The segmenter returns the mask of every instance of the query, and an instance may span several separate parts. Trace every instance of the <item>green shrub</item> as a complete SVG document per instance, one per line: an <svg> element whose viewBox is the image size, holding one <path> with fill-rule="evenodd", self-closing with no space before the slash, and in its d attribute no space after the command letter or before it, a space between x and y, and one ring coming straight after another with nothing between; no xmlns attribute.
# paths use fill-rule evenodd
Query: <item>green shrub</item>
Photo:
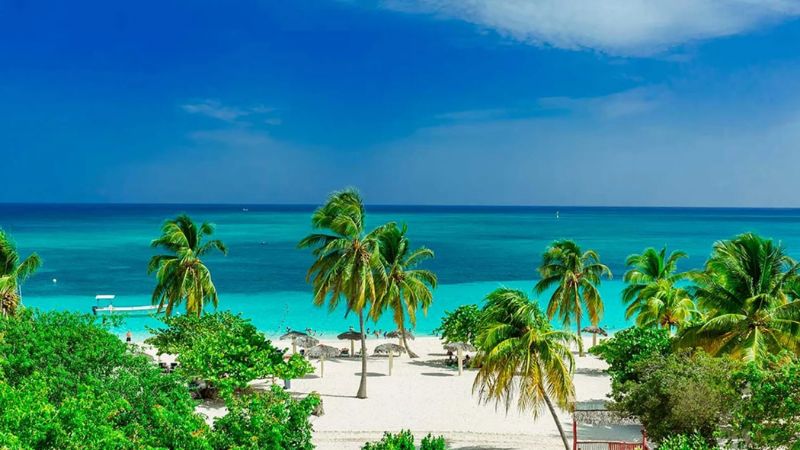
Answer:
<svg viewBox="0 0 800 450"><path fill-rule="evenodd" d="M670 436L662 441L658 448L660 450L718 450L718 446L710 446L703 437L697 434L688 435L682 434L680 435Z"/></svg>
<svg viewBox="0 0 800 450"><path fill-rule="evenodd" d="M242 390L253 380L275 376L283 378L292 378L301 377L313 371L311 364L301 357L292 358L287 362L283 361L284 352L276 348L254 327L250 321L229 312L221 312L199 316L186 315L166 317L164 321L168 328L150 329L154 336L144 341L158 348L160 353L176 353L179 364L178 373L189 380L202 380L225 393Z"/></svg>
<svg viewBox="0 0 800 450"><path fill-rule="evenodd" d="M800 362L796 357L785 355L770 358L762 368L757 363L750 363L733 377L742 391L746 393L733 415L733 428L741 433L752 448L764 449L771 448L800 448L800 384Z"/></svg>
<svg viewBox="0 0 800 450"><path fill-rule="evenodd" d="M15 317L0 318L0 448L128 449L161 448L209 449L207 438L209 430L201 417L193 412L195 405L182 381L175 376L165 375L145 357L131 353L123 342L105 329L91 316L65 312L38 312L24 309Z"/></svg>
<svg viewBox="0 0 800 450"><path fill-rule="evenodd" d="M299 400L292 399L291 395L278 386L272 386L270 391L264 393L246 394L230 398L226 403L229 410L228 414L214 422L214 431L211 439L214 449L249 449L294 450L311 450L315 447L311 442L312 427L308 418L320 401L319 396L311 395Z"/></svg>
<svg viewBox="0 0 800 450"><path fill-rule="evenodd" d="M655 357L662 357L670 354L671 344L669 331L659 328L632 327L615 333L613 337L591 348L590 353L597 355L609 364L608 372L612 379L612 385L617 387L629 381L635 381L638 375L635 366L640 362Z"/></svg>
<svg viewBox="0 0 800 450"><path fill-rule="evenodd" d="M731 376L738 368L740 363L726 358L714 358L701 351L696 352L684 350L665 357L655 354L646 360L640 361L633 366L630 380L614 388L611 408L639 420L654 441L659 442L676 434L698 434L709 443L713 443L720 429L729 423L731 411L736 407L740 394L732 382Z"/></svg>
<svg viewBox="0 0 800 450"><path fill-rule="evenodd" d="M386 432L381 440L377 442L364 444L361 450L415 450L415 439L412 433L407 430L403 430L396 434ZM421 441L420 450L447 450L445 441L443 437L434 437L429 434Z"/></svg>
<svg viewBox="0 0 800 450"><path fill-rule="evenodd" d="M480 317L481 312L477 305L471 304L460 306L453 311L446 311L439 327L433 331L435 334L440 335L444 342L466 342L475 345L476 334L479 327Z"/></svg>

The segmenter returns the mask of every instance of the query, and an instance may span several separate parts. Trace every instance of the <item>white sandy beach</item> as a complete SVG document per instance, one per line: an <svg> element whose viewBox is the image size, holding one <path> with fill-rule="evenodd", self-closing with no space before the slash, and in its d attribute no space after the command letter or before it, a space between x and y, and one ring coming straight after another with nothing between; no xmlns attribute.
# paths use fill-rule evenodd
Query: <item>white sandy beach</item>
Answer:
<svg viewBox="0 0 800 450"><path fill-rule="evenodd" d="M393 374L388 377L388 358L384 356L370 356L368 364L368 398L363 400L355 398L360 376L360 357L325 360L325 377L319 378L319 360L312 360L316 373L292 382L291 392L301 396L316 391L322 396L325 415L311 418L314 428L314 442L318 450L357 450L367 441L379 440L384 431L394 432L409 428L419 439L429 433L444 436L453 450L491 449L500 450L545 449L563 449L557 429L548 411L544 408L536 419L531 412L520 412L512 407L507 413L502 406L497 410L493 404L483 406L472 393L475 371L467 369L459 377L456 368L445 366L446 353L436 337L419 337L409 344L420 357L413 360L404 355L393 359ZM610 391L610 381L604 371L606 363L589 354L581 358L576 355L577 367L575 381L577 401L603 400ZM640 440L639 427L606 427L579 425L581 439ZM198 411L212 419L225 413L221 403L208 403L198 407ZM561 423L572 440L572 421L569 414L561 412ZM349 342L322 338L321 343L342 348L349 347ZM376 345L397 340L368 339L368 355ZM279 348L291 347L290 341L272 341ZM254 387L265 386L269 381L254 382ZM170 362L173 358L165 354L160 360Z"/></svg>
<svg viewBox="0 0 800 450"><path fill-rule="evenodd" d="M471 390L475 372L467 369L459 378L457 369L444 366L446 355L437 337L423 337L410 342L411 348L421 356L411 360L407 356L395 357L392 376L388 376L388 357L369 357L368 399L360 400L354 397L358 387L360 368L360 358L343 358L325 362L324 379L315 374L292 383L292 391L298 393L319 392L323 400L325 416L313 418L315 444L319 450L358 450L365 441L379 439L383 432L410 429L420 438L428 433L444 435L452 449L558 449L563 448L556 426L547 411L543 410L536 420L530 412L519 413L514 407L507 414L502 407L498 410L492 405L480 405ZM610 380L602 371L606 364L594 356L577 358L578 366L575 377L576 393L578 401L604 399L610 391ZM638 427L611 430L581 426L579 435L596 439L639 439ZM563 413L560 417L564 427L572 435L572 423L569 414ZM369 352L378 344L397 340L369 339L367 345ZM322 340L325 344L349 348L348 341ZM275 345L290 346L289 342L277 341ZM320 362L314 361L315 368Z"/></svg>

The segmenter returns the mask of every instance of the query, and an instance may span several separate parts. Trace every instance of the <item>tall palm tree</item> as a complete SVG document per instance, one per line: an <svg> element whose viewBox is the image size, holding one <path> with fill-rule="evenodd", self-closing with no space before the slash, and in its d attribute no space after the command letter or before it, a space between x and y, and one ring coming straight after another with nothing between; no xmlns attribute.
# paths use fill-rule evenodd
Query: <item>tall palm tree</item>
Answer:
<svg viewBox="0 0 800 450"><path fill-rule="evenodd" d="M627 285L623 291L622 298L628 306L626 310L626 318L630 320L653 296L653 292L663 288L657 284L664 279L671 285L679 281L684 280L690 276L690 272L677 272L677 265L678 261L688 256L684 251L674 251L668 254L666 246L659 250L651 247L646 249L640 254L632 254L627 259L625 264L631 268L624 274L624 280ZM649 287L650 292L646 291Z"/></svg>
<svg viewBox="0 0 800 450"><path fill-rule="evenodd" d="M152 295L152 304L157 304L160 312L164 307L167 316L185 300L187 314L201 315L206 303L210 303L216 308L218 304L218 295L211 278L211 273L200 258L215 249L226 255L228 248L218 239L203 241L214 233L214 225L205 222L198 226L188 215L182 214L173 219L165 221L161 229L162 235L151 242L151 247L164 249L171 254L157 255L152 257L148 266L148 275L155 272L157 283Z"/></svg>
<svg viewBox="0 0 800 450"><path fill-rule="evenodd" d="M707 319L704 323L687 328L681 335L680 342L685 345L703 347L712 355L726 354L748 361L760 362L769 354L787 350L800 355L800 303L798 299L798 263L788 256L782 246L751 233L739 235L732 240L716 242L703 272L694 277L696 284L696 297L699 304L707 313Z"/></svg>
<svg viewBox="0 0 800 450"><path fill-rule="evenodd" d="M356 190L349 189L332 193L324 205L315 210L312 216L312 227L320 232L310 234L298 243L298 248L313 248L313 254L316 259L308 270L307 279L313 286L315 305L322 306L327 302L330 311L335 310L343 297L347 313L352 312L358 315L361 340L361 377L357 397L363 399L367 397L367 355L364 328L364 319L370 307L380 296L377 285L385 285L385 273L379 251L379 242L380 228L368 233L365 230L365 211L361 197Z"/></svg>
<svg viewBox="0 0 800 450"><path fill-rule="evenodd" d="M664 328L672 333L673 329L679 329L691 323L699 314L695 304L687 290L675 287L669 279L661 279L652 283L640 292L644 295L637 301L640 303L636 322L638 326L656 326ZM647 298L646 302L642 303L643 298Z"/></svg>
<svg viewBox="0 0 800 450"><path fill-rule="evenodd" d="M421 262L434 257L433 251L424 247L412 250L409 241L406 236L407 226L398 227L394 222L386 225L378 237L380 252L387 274L384 285L378 286L381 295L375 305L371 310L371 314L375 320L387 307L393 311L393 318L400 334L401 343L411 358L419 357L409 347L406 336L405 319L406 313L412 327L416 326L416 318L417 310L421 308L425 315L432 301L432 289L436 288L437 278L433 272L416 268Z"/></svg>
<svg viewBox="0 0 800 450"><path fill-rule="evenodd" d="M20 261L20 256L12 240L4 231L0 230L0 313L3 316L14 315L18 307L21 303L21 285L27 278L34 274L42 264L41 260L37 254L33 253L24 259Z"/></svg>
<svg viewBox="0 0 800 450"><path fill-rule="evenodd" d="M604 275L610 280L612 276L610 269L605 265L601 263L598 254L592 250L583 251L574 241L568 240L555 241L543 254L542 263L538 269L541 279L534 287L538 295L555 286L547 307L547 317L552 320L554 316L558 315L565 326L569 325L573 317L576 321L578 338L581 342L581 319L585 310L593 326L597 326L603 314L603 303L597 287ZM582 344L579 351L580 357L584 355Z"/></svg>
<svg viewBox="0 0 800 450"><path fill-rule="evenodd" d="M483 402L494 401L497 405L502 404L509 409L516 395L519 410L531 410L536 419L542 406L546 405L555 422L563 441L566 450L571 449L555 407L569 411L573 410L575 397L572 379L575 363L569 344L576 343L582 347L576 336L568 332L553 329L536 304L530 301L522 291L500 288L489 294L482 312L483 321L476 340L477 353L475 363L479 368L473 387Z"/></svg>

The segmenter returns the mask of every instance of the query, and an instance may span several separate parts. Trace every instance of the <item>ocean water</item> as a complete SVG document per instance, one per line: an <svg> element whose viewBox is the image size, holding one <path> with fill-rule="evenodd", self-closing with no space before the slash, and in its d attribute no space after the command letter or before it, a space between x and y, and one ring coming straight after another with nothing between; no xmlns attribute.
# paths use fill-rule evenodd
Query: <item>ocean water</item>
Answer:
<svg viewBox="0 0 800 450"><path fill-rule="evenodd" d="M356 317L312 306L310 286L305 282L306 271L312 260L310 252L296 249L297 242L310 231L310 215L314 206L200 205L0 205L0 227L11 233L23 255L35 251L44 259L44 267L24 285L24 305L47 309L62 309L90 312L96 294L117 294L116 306L149 304L154 281L146 272L147 261L154 253L148 243L158 235L162 221L184 211L196 220L212 222L217 226L216 236L229 246L229 256L211 255L206 258L221 298L219 308L242 313L268 334L278 334L287 327L300 329L311 328L321 333L338 333L357 323ZM699 268L708 256L713 242L750 230L783 242L793 256L800 257L800 210L763 209L595 208L559 207L440 207L368 206L368 223L370 227L389 221L406 222L413 245L433 248L437 257L426 266L437 273L440 283L427 316L420 315L415 331L428 335L438 324L443 312L465 303L480 303L486 294L497 287L506 286L524 290L531 295L543 249L555 239L574 238L582 247L595 249L614 274L614 280L603 282L600 288L607 309L600 325L612 330L627 327L620 295L625 257L651 246L685 250L691 256L682 262L682 269ZM147 326L158 326L158 320L151 317L129 318L117 331L144 334ZM369 323L371 329L392 330L389 315L377 324ZM538 301L545 306L546 295Z"/></svg>

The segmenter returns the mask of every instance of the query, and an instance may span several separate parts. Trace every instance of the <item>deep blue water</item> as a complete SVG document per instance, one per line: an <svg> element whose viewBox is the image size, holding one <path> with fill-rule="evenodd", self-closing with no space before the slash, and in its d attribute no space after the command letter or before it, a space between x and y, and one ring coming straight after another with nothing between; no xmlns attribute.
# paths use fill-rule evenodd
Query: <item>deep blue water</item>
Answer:
<svg viewBox="0 0 800 450"><path fill-rule="evenodd" d="M25 305L89 311L96 293L116 293L116 305L147 304L154 282L146 273L147 262L154 253L148 242L158 236L162 220L185 211L196 220L216 223L218 237L229 245L229 256L207 256L220 296L221 308L242 312L265 331L276 332L288 326L332 332L344 329L355 321L310 305L310 288L305 282L305 273L312 259L309 252L296 249L297 242L309 231L312 206L217 205L0 205L0 226L12 235L23 255L35 250L46 262L40 272L23 286ZM625 257L650 246L684 250L691 256L682 264L684 269L701 267L714 242L749 230L782 241L793 256L800 256L800 209L756 209L524 207L463 207L367 206L369 227L388 221L406 222L414 245L424 245L434 250L437 257L426 266L437 273L441 284L435 294L435 304L427 318L421 318L417 328L421 334L432 331L443 311L464 303L479 302L486 293L501 284L531 291L542 251L553 239L574 238L582 247L595 249L614 272L615 280L602 285L607 314L601 324L614 330L626 326L619 297ZM139 333L152 319L130 319L125 326ZM376 327L390 329L387 319Z"/></svg>

